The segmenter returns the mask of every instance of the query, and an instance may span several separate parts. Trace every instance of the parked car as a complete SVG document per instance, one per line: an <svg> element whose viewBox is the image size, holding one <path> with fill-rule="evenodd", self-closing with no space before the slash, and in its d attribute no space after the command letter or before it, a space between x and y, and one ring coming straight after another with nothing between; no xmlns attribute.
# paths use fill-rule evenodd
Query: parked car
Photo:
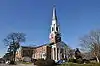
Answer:
<svg viewBox="0 0 100 66"><path fill-rule="evenodd" d="M23 57L23 62L31 62L31 58L29 57Z"/></svg>
<svg viewBox="0 0 100 66"><path fill-rule="evenodd" d="M58 59L57 64L61 64L65 62L65 60L59 60Z"/></svg>

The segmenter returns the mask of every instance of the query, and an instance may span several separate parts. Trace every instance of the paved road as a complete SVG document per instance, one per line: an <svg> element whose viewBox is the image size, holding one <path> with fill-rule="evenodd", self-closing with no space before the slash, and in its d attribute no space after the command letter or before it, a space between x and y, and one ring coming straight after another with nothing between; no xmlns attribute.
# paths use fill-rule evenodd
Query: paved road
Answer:
<svg viewBox="0 0 100 66"><path fill-rule="evenodd" d="M23 64L11 65L4 64L0 64L0 66L35 66L37 65L29 64Z"/></svg>

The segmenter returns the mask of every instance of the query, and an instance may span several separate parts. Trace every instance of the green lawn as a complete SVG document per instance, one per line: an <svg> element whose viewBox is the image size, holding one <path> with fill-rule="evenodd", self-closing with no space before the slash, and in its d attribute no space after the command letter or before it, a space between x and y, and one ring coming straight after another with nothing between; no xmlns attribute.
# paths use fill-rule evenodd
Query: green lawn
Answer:
<svg viewBox="0 0 100 66"><path fill-rule="evenodd" d="M65 63L61 65L57 65L60 66L100 66L100 63L95 63L83 64L71 63Z"/></svg>
<svg viewBox="0 0 100 66"><path fill-rule="evenodd" d="M19 61L21 62L17 62L17 64L32 64L32 62L27 62Z"/></svg>

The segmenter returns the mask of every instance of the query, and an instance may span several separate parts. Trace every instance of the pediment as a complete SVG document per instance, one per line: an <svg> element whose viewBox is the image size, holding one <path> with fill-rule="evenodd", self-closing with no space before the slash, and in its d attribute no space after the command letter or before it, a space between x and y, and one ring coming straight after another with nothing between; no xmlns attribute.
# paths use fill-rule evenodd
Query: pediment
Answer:
<svg viewBox="0 0 100 66"><path fill-rule="evenodd" d="M52 44L52 47L64 48L68 48L68 45L62 41L55 44Z"/></svg>

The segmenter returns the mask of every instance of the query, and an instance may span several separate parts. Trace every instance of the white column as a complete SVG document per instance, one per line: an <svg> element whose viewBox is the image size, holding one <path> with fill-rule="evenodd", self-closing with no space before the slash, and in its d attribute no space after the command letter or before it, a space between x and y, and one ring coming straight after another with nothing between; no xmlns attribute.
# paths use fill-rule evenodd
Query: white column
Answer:
<svg viewBox="0 0 100 66"><path fill-rule="evenodd" d="M52 47L52 59L54 59L54 53L53 55L54 51Z"/></svg>
<svg viewBox="0 0 100 66"><path fill-rule="evenodd" d="M54 48L52 48L52 58L54 61Z"/></svg>
<svg viewBox="0 0 100 66"><path fill-rule="evenodd" d="M56 56L55 55L56 59L55 59L57 62L58 58L57 60L58 57L57 48L55 48Z"/></svg>
<svg viewBox="0 0 100 66"><path fill-rule="evenodd" d="M62 52L60 54L60 59L62 59ZM61 49L60 47L60 51L62 51L62 47Z"/></svg>
<svg viewBox="0 0 100 66"><path fill-rule="evenodd" d="M65 48L64 50L64 59L65 57Z"/></svg>
<svg viewBox="0 0 100 66"><path fill-rule="evenodd" d="M60 52L60 47L58 51L58 55L59 61L61 59Z"/></svg>

